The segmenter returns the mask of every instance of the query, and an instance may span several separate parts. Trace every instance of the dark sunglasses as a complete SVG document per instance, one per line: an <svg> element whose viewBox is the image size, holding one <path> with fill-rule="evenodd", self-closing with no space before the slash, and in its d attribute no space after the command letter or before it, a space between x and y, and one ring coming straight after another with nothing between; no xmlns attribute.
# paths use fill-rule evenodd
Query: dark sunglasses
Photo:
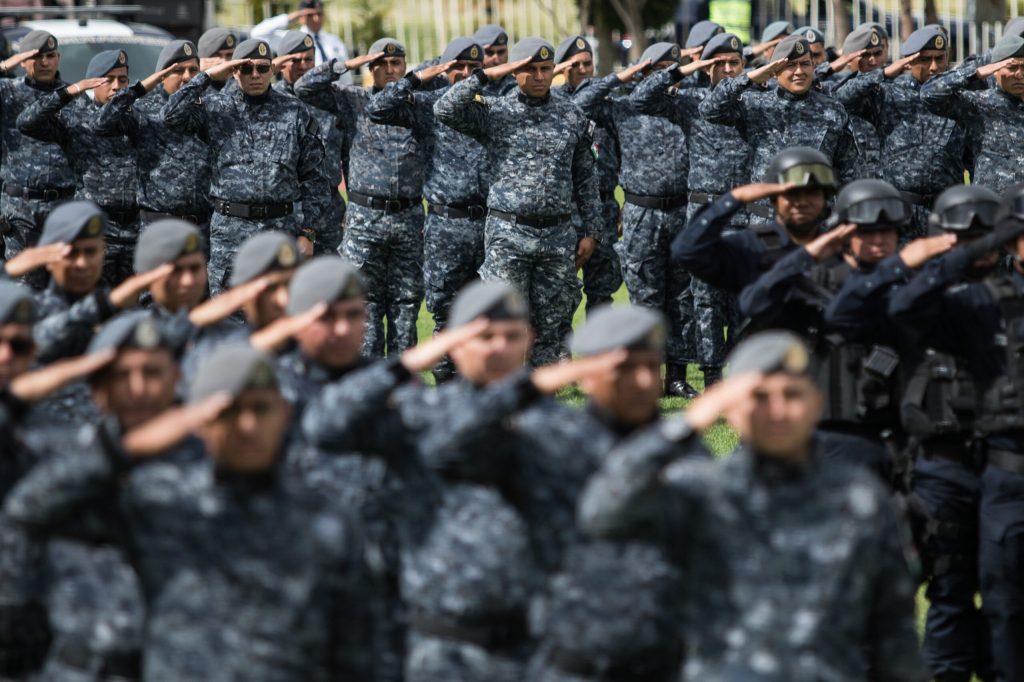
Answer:
<svg viewBox="0 0 1024 682"><path fill-rule="evenodd" d="M32 353L35 349L35 343L33 339L21 337L14 337L12 338L0 338L0 344L6 344L10 347L11 353L17 356L26 356Z"/></svg>
<svg viewBox="0 0 1024 682"><path fill-rule="evenodd" d="M249 64L238 66L239 73L246 76L251 76L254 70L260 74L268 74L271 70L271 64L262 64L255 66Z"/></svg>

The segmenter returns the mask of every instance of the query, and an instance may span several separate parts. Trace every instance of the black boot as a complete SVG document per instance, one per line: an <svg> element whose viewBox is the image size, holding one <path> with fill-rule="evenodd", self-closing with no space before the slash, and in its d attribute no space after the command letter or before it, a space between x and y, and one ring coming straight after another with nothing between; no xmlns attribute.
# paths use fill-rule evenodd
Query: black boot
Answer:
<svg viewBox="0 0 1024 682"><path fill-rule="evenodd" d="M685 399L693 399L700 393L686 381L686 372L687 366L684 364L673 364L671 363L666 365L665 388L665 395L672 397L681 397Z"/></svg>
<svg viewBox="0 0 1024 682"><path fill-rule="evenodd" d="M704 386L705 390L721 380L722 378L722 367L701 367L704 379Z"/></svg>

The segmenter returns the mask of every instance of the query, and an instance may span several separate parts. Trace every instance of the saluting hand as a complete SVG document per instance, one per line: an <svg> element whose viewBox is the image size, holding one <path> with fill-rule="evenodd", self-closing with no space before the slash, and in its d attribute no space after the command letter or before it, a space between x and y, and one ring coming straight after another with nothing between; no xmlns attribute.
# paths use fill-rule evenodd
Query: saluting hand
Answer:
<svg viewBox="0 0 1024 682"><path fill-rule="evenodd" d="M753 70L747 74L751 81L758 84L762 84L766 83L773 78L779 73L785 69L789 62L788 58L781 58L766 65Z"/></svg>
<svg viewBox="0 0 1024 682"><path fill-rule="evenodd" d="M57 361L37 370L18 376L10 382L10 392L24 402L36 402L46 398L70 383L88 376L112 362L116 355L116 349L109 349L99 352Z"/></svg>
<svg viewBox="0 0 1024 682"><path fill-rule="evenodd" d="M221 392L196 403L170 409L128 432L122 441L125 452L132 458L142 458L160 455L203 426L217 419L234 401L229 393Z"/></svg>
<svg viewBox="0 0 1024 682"><path fill-rule="evenodd" d="M431 80L438 76L447 72L455 62L455 60L450 60L425 68L418 72L416 72L416 75L421 81L426 82Z"/></svg>
<svg viewBox="0 0 1024 682"><path fill-rule="evenodd" d="M537 368L531 373L531 381L539 392L551 396L561 389L577 383L583 379L613 370L628 358L628 351L624 349L616 349L605 353L561 362Z"/></svg>
<svg viewBox="0 0 1024 682"><path fill-rule="evenodd" d="M920 238L912 241L902 248L899 253L900 259L908 268L917 269L933 258L949 251L956 244L956 236L952 234L942 234L936 236Z"/></svg>
<svg viewBox="0 0 1024 682"><path fill-rule="evenodd" d="M976 76L981 79L985 79L993 75L1000 70L1011 65L1011 63L1017 58L1011 57L1004 60L978 67L976 71Z"/></svg>
<svg viewBox="0 0 1024 682"><path fill-rule="evenodd" d="M274 74L279 74L284 65L296 60L303 56L301 53L290 53L292 54L279 55L272 60L272 67Z"/></svg>
<svg viewBox="0 0 1024 682"><path fill-rule="evenodd" d="M902 73L909 68L911 64L915 61L920 54L920 51L897 60L885 67L884 74L886 78L894 78Z"/></svg>
<svg viewBox="0 0 1024 682"><path fill-rule="evenodd" d="M376 52L351 58L345 61L344 65L347 70L353 71L364 65L372 62L384 56L384 52Z"/></svg>
<svg viewBox="0 0 1024 682"><path fill-rule="evenodd" d="M491 81L499 80L521 68L526 66L532 61L533 57L528 57L514 62L497 65L484 69L484 73Z"/></svg>
<svg viewBox="0 0 1024 682"><path fill-rule="evenodd" d="M678 72L683 76L688 76L727 58L727 57L720 55L704 60L698 60L690 62L689 64L683 65L678 68Z"/></svg>
<svg viewBox="0 0 1024 682"><path fill-rule="evenodd" d="M783 40L785 36L781 36L774 39L751 47L750 51L752 55L760 55L770 51Z"/></svg>
<svg viewBox="0 0 1024 682"><path fill-rule="evenodd" d="M753 183L735 188L730 192L736 200L742 203L751 203L762 199L779 195L789 191L797 187L796 183L762 183Z"/></svg>
<svg viewBox="0 0 1024 682"><path fill-rule="evenodd" d="M41 267L58 262L71 254L72 246L61 241L50 245L26 248L6 262L4 268L7 275L12 278L19 278Z"/></svg>
<svg viewBox="0 0 1024 682"><path fill-rule="evenodd" d="M111 303L115 308L122 309L137 303L139 295L155 283L171 275L174 270L174 263L165 263L151 270L131 276L111 290L109 297Z"/></svg>
<svg viewBox="0 0 1024 682"><path fill-rule="evenodd" d="M188 315L190 322L195 326L201 328L214 324L225 319L249 302L254 300L271 285L271 275L266 275L237 286L233 287L193 308Z"/></svg>
<svg viewBox="0 0 1024 682"><path fill-rule="evenodd" d="M431 369L453 349L483 333L490 326L490 320L483 318L479 318L453 329L447 329L405 351L401 355L401 364L411 373L418 373Z"/></svg>
<svg viewBox="0 0 1024 682"><path fill-rule="evenodd" d="M204 71L214 80L222 81L227 79L236 68L244 65L253 63L252 59L238 59L236 60L231 60L212 66Z"/></svg>
<svg viewBox="0 0 1024 682"><path fill-rule="evenodd" d="M651 66L652 63L650 59L646 59L627 67L616 74L619 81L623 83L627 83L631 81L636 74Z"/></svg>
<svg viewBox="0 0 1024 682"><path fill-rule="evenodd" d="M39 52L38 48L18 53L0 62L0 70L5 73L9 72L24 62L35 57Z"/></svg>
<svg viewBox="0 0 1024 682"><path fill-rule="evenodd" d="M250 335L249 344L255 348L266 351L274 351L290 339L324 316L328 309L328 304L321 302L307 310L296 315L281 317Z"/></svg>
<svg viewBox="0 0 1024 682"><path fill-rule="evenodd" d="M579 52L568 59L555 65L554 70L554 74L557 75L566 71L574 67L579 62L592 58L590 54L586 52Z"/></svg>
<svg viewBox="0 0 1024 682"><path fill-rule="evenodd" d="M754 390L761 384L764 376L759 373L750 372L727 378L709 387L699 396L692 401L680 418L687 420L691 428L698 432L702 432L709 428L720 418L728 412L745 410L749 408Z"/></svg>
<svg viewBox="0 0 1024 682"><path fill-rule="evenodd" d="M857 225L852 223L844 223L818 236L803 248L818 262L824 261L840 253L847 240L857 229Z"/></svg>
<svg viewBox="0 0 1024 682"><path fill-rule="evenodd" d="M96 77L98 78L83 79L67 87L68 95L77 96L89 90L92 90L106 83L108 79L105 77Z"/></svg>
<svg viewBox="0 0 1024 682"><path fill-rule="evenodd" d="M165 80L177 70L181 70L183 68L180 63L175 63L160 70L152 74L140 82L144 89L149 92L157 85L161 83Z"/></svg>
<svg viewBox="0 0 1024 682"><path fill-rule="evenodd" d="M862 49L841 56L829 64L834 72L839 72L846 68L852 61L862 56L866 50Z"/></svg>

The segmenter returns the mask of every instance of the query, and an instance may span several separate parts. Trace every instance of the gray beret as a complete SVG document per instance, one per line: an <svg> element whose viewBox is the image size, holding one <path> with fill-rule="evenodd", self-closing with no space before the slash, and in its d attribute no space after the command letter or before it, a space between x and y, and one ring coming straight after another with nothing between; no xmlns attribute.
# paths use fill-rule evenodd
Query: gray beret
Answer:
<svg viewBox="0 0 1024 682"><path fill-rule="evenodd" d="M653 64L663 61L679 61L680 50L677 44L669 42L658 42L648 47L642 54L640 58L641 62L648 60Z"/></svg>
<svg viewBox="0 0 1024 682"><path fill-rule="evenodd" d="M164 323L149 310L139 310L121 314L107 322L92 339L88 347L87 354L94 354L111 349L132 348L148 349L165 348L175 352L179 351L179 343L176 336L169 333Z"/></svg>
<svg viewBox="0 0 1024 682"><path fill-rule="evenodd" d="M704 46L714 37L725 32L725 30L721 25L709 20L702 20L693 25L686 39L684 48L694 48L698 46Z"/></svg>
<svg viewBox="0 0 1024 682"><path fill-rule="evenodd" d="M488 47L492 45L507 45L509 38L508 33L500 26L492 24L487 24L479 28L472 36L474 40L484 47Z"/></svg>
<svg viewBox="0 0 1024 682"><path fill-rule="evenodd" d="M808 376L811 372L811 360L807 345L797 336L787 331L767 331L753 335L739 343L729 356L727 363L730 367L730 375L734 376L754 372L766 374L783 373Z"/></svg>
<svg viewBox="0 0 1024 682"><path fill-rule="evenodd" d="M235 254L229 286L236 286L243 284L274 270L294 268L299 262L300 254L295 239L289 235L275 231L259 232L244 242Z"/></svg>
<svg viewBox="0 0 1024 682"><path fill-rule="evenodd" d="M239 43L235 49L232 58L233 60L246 59L263 59L270 60L274 57L268 42L263 40L250 38Z"/></svg>
<svg viewBox="0 0 1024 682"><path fill-rule="evenodd" d="M454 60L461 61L475 61L482 62L484 54L482 46L472 38L468 37L457 37L448 44L440 58L441 62L446 62Z"/></svg>
<svg viewBox="0 0 1024 682"><path fill-rule="evenodd" d="M560 63L582 52L593 54L593 49L587 40L582 35L573 35L563 40L554 51L554 59L555 63Z"/></svg>
<svg viewBox="0 0 1024 682"><path fill-rule="evenodd" d="M906 57L924 50L947 50L949 46L948 39L946 35L936 27L924 27L913 32L904 42L900 50L901 57Z"/></svg>
<svg viewBox="0 0 1024 682"><path fill-rule="evenodd" d="M810 53L808 41L800 35L794 34L786 37L773 49L771 60L773 61L784 58L796 60Z"/></svg>
<svg viewBox="0 0 1024 682"><path fill-rule="evenodd" d="M793 34L795 30L793 24L787 21L782 20L770 23L764 30L761 37L761 42L768 42L777 38Z"/></svg>
<svg viewBox="0 0 1024 682"><path fill-rule="evenodd" d="M88 200L76 200L63 203L52 210L45 220L42 233L36 246L44 246L60 242L71 243L77 239L101 236L105 233L107 226L107 219L101 208L93 202Z"/></svg>
<svg viewBox="0 0 1024 682"><path fill-rule="evenodd" d="M280 40L277 47L277 51L279 55L284 55L307 52L314 49L314 42L312 36L300 30L291 30L284 34Z"/></svg>
<svg viewBox="0 0 1024 682"><path fill-rule="evenodd" d="M809 44L824 44L825 40L824 34L816 28L811 26L805 26L795 30L794 33L799 35L806 39Z"/></svg>
<svg viewBox="0 0 1024 682"><path fill-rule="evenodd" d="M18 285L10 281L0 281L0 325L13 323L22 324L32 324L36 318L36 308L32 291L30 288Z"/></svg>
<svg viewBox="0 0 1024 682"><path fill-rule="evenodd" d="M191 41L183 40L174 40L165 45L161 51L157 61L156 68L158 71L177 63L194 59L198 59L196 47Z"/></svg>
<svg viewBox="0 0 1024 682"><path fill-rule="evenodd" d="M1013 57L1020 57L1024 56L1024 38L1014 35L1009 35L1000 39L993 48L991 54L991 62L994 63Z"/></svg>
<svg viewBox="0 0 1024 682"><path fill-rule="evenodd" d="M204 58L208 58L213 56L221 50L234 49L238 42L236 34L228 29L219 27L214 27L202 34L197 44L198 52L198 56Z"/></svg>
<svg viewBox="0 0 1024 682"><path fill-rule="evenodd" d="M58 48L58 41L52 34L46 31L37 29L30 32L23 37L19 43L19 51L37 50L41 53L55 52Z"/></svg>
<svg viewBox="0 0 1024 682"><path fill-rule="evenodd" d="M107 75L112 69L119 67L128 67L127 56L124 50L108 50L99 53L92 58L87 67L85 75L86 78L98 78Z"/></svg>
<svg viewBox="0 0 1024 682"><path fill-rule="evenodd" d="M509 61L514 62L528 58L532 58L532 62L548 61L554 59L554 47L546 40L540 37L532 36L518 41L511 49L509 55Z"/></svg>
<svg viewBox="0 0 1024 682"><path fill-rule="evenodd" d="M864 23L858 28L867 26L874 28L879 34L882 39L886 41L890 40L890 36L884 25L879 22L869 21Z"/></svg>
<svg viewBox="0 0 1024 682"><path fill-rule="evenodd" d="M385 37L377 40L370 46L367 54L384 53L384 57L402 57L406 56L406 51L404 45L396 39L391 37Z"/></svg>
<svg viewBox="0 0 1024 682"><path fill-rule="evenodd" d="M572 335L570 346L574 353L581 356L591 356L619 349L664 353L667 336L667 324L663 315L651 309L635 305L615 306L608 304L600 306L589 313L583 326Z"/></svg>
<svg viewBox="0 0 1024 682"><path fill-rule="evenodd" d="M197 403L218 393L225 392L236 398L245 390L259 388L277 388L278 382L271 357L267 354L247 344L235 342L225 342L216 347L199 365L195 378L190 387L188 397L189 403Z"/></svg>
<svg viewBox="0 0 1024 682"><path fill-rule="evenodd" d="M134 268L136 273L146 272L164 264L173 262L180 256L200 251L201 247L201 239L198 229L191 223L177 219L163 219L154 222L141 233L138 239L134 256Z"/></svg>
<svg viewBox="0 0 1024 682"><path fill-rule="evenodd" d="M716 55L724 53L738 53L742 54L743 47L742 42L736 35L729 33L721 33L709 40L701 55L702 60L708 59Z"/></svg>
<svg viewBox="0 0 1024 682"><path fill-rule="evenodd" d="M485 317L491 320L529 320L529 312L527 304L521 293L508 283L500 281L485 281L477 280L464 287L454 299L449 315L449 327L453 329L466 324L480 317Z"/></svg>
<svg viewBox="0 0 1024 682"><path fill-rule="evenodd" d="M874 48L880 46L883 40L883 36L875 26L866 24L859 27L848 35L843 44L843 53L846 54L864 49Z"/></svg>
<svg viewBox="0 0 1024 682"><path fill-rule="evenodd" d="M288 302L286 311L288 315L295 315L306 311L321 303L333 303L340 300L365 297L365 287L356 268L346 260L338 256L321 256L311 260L298 268L290 283Z"/></svg>
<svg viewBox="0 0 1024 682"><path fill-rule="evenodd" d="M1010 35L1014 35L1021 36L1024 32L1024 16L1018 16L1009 20L1004 27L1003 36Z"/></svg>

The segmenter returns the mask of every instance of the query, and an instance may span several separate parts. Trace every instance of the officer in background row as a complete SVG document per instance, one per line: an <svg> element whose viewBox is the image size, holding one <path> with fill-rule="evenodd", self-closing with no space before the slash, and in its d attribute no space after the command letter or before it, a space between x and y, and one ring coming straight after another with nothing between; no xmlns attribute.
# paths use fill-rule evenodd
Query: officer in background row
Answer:
<svg viewBox="0 0 1024 682"><path fill-rule="evenodd" d="M484 49L484 68L488 68L507 64L509 57L509 35L501 26L492 24L480 26L471 38ZM516 80L510 73L499 79L488 83L482 94L493 97L505 95L516 88Z"/></svg>
<svg viewBox="0 0 1024 682"><path fill-rule="evenodd" d="M202 34L196 44L197 52L199 59L199 70L202 72L231 60L238 41L237 35L229 29L214 26ZM232 82L228 80L217 80L212 83L211 87L219 92Z"/></svg>

